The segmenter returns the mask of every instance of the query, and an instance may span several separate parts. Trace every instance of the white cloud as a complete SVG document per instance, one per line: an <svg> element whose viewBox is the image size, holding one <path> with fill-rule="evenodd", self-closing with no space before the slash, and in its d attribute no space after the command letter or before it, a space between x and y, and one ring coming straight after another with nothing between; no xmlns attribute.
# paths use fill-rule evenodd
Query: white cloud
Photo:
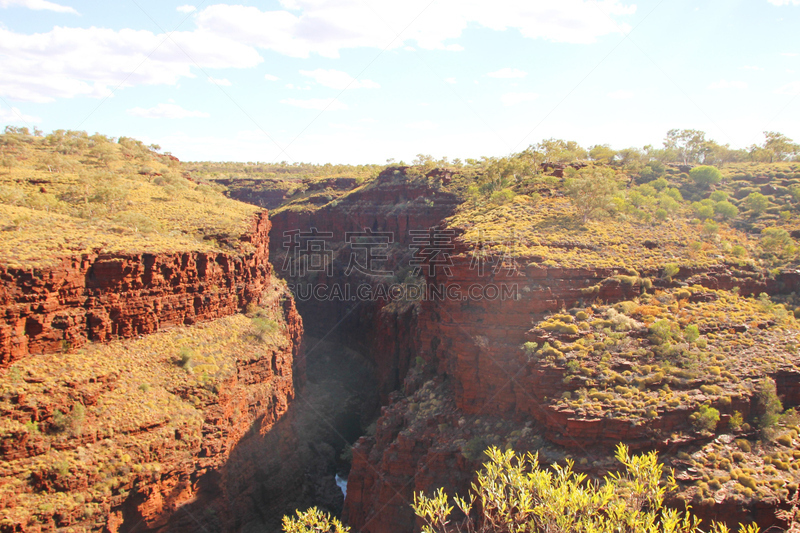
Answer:
<svg viewBox="0 0 800 533"><path fill-rule="evenodd" d="M224 78L219 78L219 79L211 77L208 77L208 81L211 83L221 86L230 86L233 84L228 79Z"/></svg>
<svg viewBox="0 0 800 533"><path fill-rule="evenodd" d="M790 52L784 52L786 53L781 53L782 56L789 57L794 57L798 56L798 53Z"/></svg>
<svg viewBox="0 0 800 533"><path fill-rule="evenodd" d="M432 130L438 128L439 125L429 120L425 120L406 124L406 127L410 129L423 130Z"/></svg>
<svg viewBox="0 0 800 533"><path fill-rule="evenodd" d="M777 94L781 94L795 96L800 94L800 81L795 81L784 85L773 91Z"/></svg>
<svg viewBox="0 0 800 533"><path fill-rule="evenodd" d="M360 88L372 89L381 87L378 83L370 80L356 80L345 72L332 69L317 69L312 71L301 70L300 74L307 77L310 77L323 86L339 90L347 88L353 89Z"/></svg>
<svg viewBox="0 0 800 533"><path fill-rule="evenodd" d="M200 29L236 39L243 43L295 57L307 57L311 54L337 58L342 49L363 47L376 48L407 48L414 42L415 48L459 51L464 48L449 41L459 38L468 26L475 25L497 30L516 29L526 38L540 38L555 42L590 43L605 35L630 31L630 26L617 18L633 14L637 6L623 4L623 0L566 0L556 3L549 0L531 0L524 2L513 0L499 0L489 3L482 0L442 0L432 3L427 0L408 0L404 2L387 2L383 0L339 0L335 3L317 0L282 0L283 10L262 11L251 6L217 4L207 7L197 14L196 21ZM397 31L406 27L398 39L381 24L376 24L380 20L389 21ZM608 15L599 17L598 7Z"/></svg>
<svg viewBox="0 0 800 533"><path fill-rule="evenodd" d="M0 27L0 95L21 101L47 102L59 98L69 98L77 96L103 97L108 95L111 88L141 85L176 85L181 77L195 77L192 71L196 64L203 68L240 68L253 67L263 60L255 49L225 37L201 31L175 32L170 39L144 30L56 27L48 32L28 35L16 33Z"/></svg>
<svg viewBox="0 0 800 533"><path fill-rule="evenodd" d="M748 86L746 82L740 81L730 81L723 79L716 82L711 83L708 87L708 89L716 90L721 89L746 89Z"/></svg>
<svg viewBox="0 0 800 533"><path fill-rule="evenodd" d="M176 8L176 10L183 13L187 13L187 14L195 11L197 7L190 5L181 5Z"/></svg>
<svg viewBox="0 0 800 533"><path fill-rule="evenodd" d="M768 0L768 2L772 4L777 6L788 5L800 5L800 0Z"/></svg>
<svg viewBox="0 0 800 533"><path fill-rule="evenodd" d="M412 45L416 49L463 50L462 46L453 42L469 27L484 27L498 31L517 30L524 38L541 39L555 42L590 43L605 35L624 33L631 28L624 21L637 7L622 0L563 0L557 3L547 0L499 0L489 3L482 0L410 0L403 2L387 2L383 0L280 0L282 8L264 11L252 6L217 4L193 12L194 29L167 35L132 29L76 28L56 27L45 33L19 33L0 27L0 95L17 100L43 102L79 96L101 97L109 95L112 89L141 85L177 85L181 78L195 77L197 68L251 68L263 61L258 50L268 50L294 57L307 57L312 54L337 58L341 50L357 48L398 49ZM1 6L21 5L32 8L74 12L72 8L43 0L0 0ZM380 19L390 22L398 30L406 28L398 38L383 25L375 22ZM354 83L361 87L376 87L377 83L359 79ZM327 83L341 87L341 79L331 76ZM609 16L598 16L598 7Z"/></svg>
<svg viewBox="0 0 800 533"><path fill-rule="evenodd" d="M326 110L339 110L348 109L347 105L335 99L331 98L329 99L307 99L303 100L299 99L284 99L279 102L281 103L305 109Z"/></svg>
<svg viewBox="0 0 800 533"><path fill-rule="evenodd" d="M765 70L762 67L750 65L746 65L739 68L746 70L761 71Z"/></svg>
<svg viewBox="0 0 800 533"><path fill-rule="evenodd" d="M266 80L271 81L277 81L279 78L276 76L269 74L265 74L264 77Z"/></svg>
<svg viewBox="0 0 800 533"><path fill-rule="evenodd" d="M79 14L74 8L58 4L44 0L0 0L0 7L7 8L13 6L19 6L34 10L48 10L57 12Z"/></svg>
<svg viewBox="0 0 800 533"><path fill-rule="evenodd" d="M34 123L39 123L43 119L33 116L24 114L17 107L8 108L2 107L0 110L0 123L5 124Z"/></svg>
<svg viewBox="0 0 800 533"><path fill-rule="evenodd" d="M608 93L607 95L609 98L622 100L625 99L629 99L633 97L634 93L630 91L622 90L619 90Z"/></svg>
<svg viewBox="0 0 800 533"><path fill-rule="evenodd" d="M537 93L525 92L522 93L517 92L513 93L506 93L501 96L501 101L504 105L509 106L515 105L524 102L528 102L536 100L539 96Z"/></svg>
<svg viewBox="0 0 800 533"><path fill-rule="evenodd" d="M445 82L451 84L456 84L457 82L456 78L451 77L443 79Z"/></svg>
<svg viewBox="0 0 800 533"><path fill-rule="evenodd" d="M194 117L205 118L210 117L209 113L198 111L189 111L176 104L168 103L161 103L154 107L148 109L137 107L127 110L128 115L145 118L164 118L173 119Z"/></svg>
<svg viewBox="0 0 800 533"><path fill-rule="evenodd" d="M487 74L487 76L495 78L521 78L526 76L528 74L526 72L519 69L513 68L504 68Z"/></svg>

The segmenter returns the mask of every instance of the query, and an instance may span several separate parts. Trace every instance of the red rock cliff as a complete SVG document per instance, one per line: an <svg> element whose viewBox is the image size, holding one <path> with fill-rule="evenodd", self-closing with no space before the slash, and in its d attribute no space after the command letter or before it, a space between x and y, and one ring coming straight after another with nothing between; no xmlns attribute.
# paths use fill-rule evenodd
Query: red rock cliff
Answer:
<svg viewBox="0 0 800 533"><path fill-rule="evenodd" d="M426 281L443 286L448 297L423 301L413 332L417 353L433 371L434 380L443 383L440 401L450 407L433 409L424 420L414 416L427 397L414 391L420 386L412 376L405 381L405 395L383 409L375 437L362 437L354 447L344 517L353 528L367 532L406 532L414 529L415 518L409 507L414 491L430 491L441 486L466 492L469 477L464 475L478 467L481 459L466 461L454 440L482 434L469 428L470 421L489 423L482 431L509 435L532 424L535 432L567 450L584 448L586 444L607 449L622 441L634 447L667 447L671 431L686 426L689 412L678 410L666 412L646 425L611 418L587 419L546 408L546 400L564 393L563 374L528 365L520 348L529 338L532 319L598 299L607 303L630 299L639 294L640 284L627 284L616 276L625 272L609 269L571 269L545 266L521 257L514 268L480 276L467 252L460 255L454 255L450 277L440 270ZM703 271L681 270L680 276L685 283L728 289L739 287L742 294L793 292L800 288L800 276L792 271L772 279L753 272L722 267ZM499 293L477 294L483 298L466 298L469 287L483 288L491 285L501 287ZM746 414L750 403L744 401L732 407ZM510 297L502 298L502 285L508 287ZM794 388L783 386L794 399Z"/></svg>
<svg viewBox="0 0 800 533"><path fill-rule="evenodd" d="M45 269L16 269L0 266L0 368L28 354L52 352L83 345L88 341L105 341L114 337L130 337L154 332L165 326L196 323L232 314L260 295L271 271L268 256L270 223L266 211L253 220L252 230L241 239L254 247L246 254L183 252L168 254L95 254L65 259L57 266Z"/></svg>

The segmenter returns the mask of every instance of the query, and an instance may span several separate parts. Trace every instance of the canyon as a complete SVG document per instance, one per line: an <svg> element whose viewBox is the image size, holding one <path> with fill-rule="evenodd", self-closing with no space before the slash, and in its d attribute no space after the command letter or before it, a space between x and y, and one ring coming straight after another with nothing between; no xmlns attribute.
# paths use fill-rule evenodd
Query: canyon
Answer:
<svg viewBox="0 0 800 533"><path fill-rule="evenodd" d="M230 197L275 210L258 216L243 241L246 253L94 254L65 259L51 269L0 269L0 364L28 369L7 392L2 414L15 423L3 429L0 456L6 462L31 460L54 453L82 455L112 440L143 463L159 463L159 469L118 475L118 484L91 501L98 513L85 518L81 506L39 512L35 527L7 513L0 531L42 531L72 526L119 531L279 531L281 516L314 505L338 515L357 532L390 533L410 532L420 525L410 507L414 494L439 488L466 495L486 445L538 451L544 462L558 463L572 457L580 471L599 476L614 470L612 447L622 441L635 450L657 449L669 459L713 440L690 429L688 408L660 411L647 425L613 417L590 417L548 403L570 391L563 368L532 364L522 345L564 342L565 336L531 326L549 315L627 302L649 292L694 288L686 302L715 298L713 290L737 291L740 296L781 295L800 292L800 271L786 270L769 275L747 266L721 263L707 267L681 267L671 277L654 268L566 267L548 264L542 256L476 255L477 246L460 238L466 228L447 225L464 197L450 186L450 174L437 170L413 174L407 167L389 167L365 186L349 178L306 183L306 198L295 201L284 188L263 188L261 183L236 183ZM167 420L134 424L123 432L110 432L92 408L103 395L126 389L118 373L97 371L52 386L35 367L37 359L93 348L95 344L135 342L227 321L245 343L230 355L231 370L212 385L205 386L200 371L181 370L175 338L161 363L165 375L196 380L196 385L163 385L166 392L190 403L194 413L183 425ZM68 468L29 466L36 490L62 493L86 489L98 476L72 463ZM387 285L441 289L440 296L422 299L301 297L303 287L338 286L346 294ZM703 518L756 519L764 526L774 523L774 504L728 500L693 507ZM445 263L427 269L415 239L434 226L447 233ZM54 429L57 415L75 411L78 402L88 410L84 429L67 434L30 431L27 422ZM789 367L773 374L785 408L800 402L800 373ZM752 392L720 408L723 429L737 410L746 416L756 409ZM0 509L13 510L23 491L6 482ZM259 312L276 324L268 342L256 342ZM382 274L352 266L376 249ZM336 475L347 473L347 498L336 487ZM629 246L650 250L659 244L634 238ZM491 261L486 270L476 266L476 257ZM736 323L724 329L762 327Z"/></svg>

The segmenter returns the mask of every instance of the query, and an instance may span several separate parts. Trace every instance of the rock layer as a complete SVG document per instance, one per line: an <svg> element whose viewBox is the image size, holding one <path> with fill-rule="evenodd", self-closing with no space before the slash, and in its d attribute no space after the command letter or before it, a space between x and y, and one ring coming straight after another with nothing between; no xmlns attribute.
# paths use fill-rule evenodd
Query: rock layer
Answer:
<svg viewBox="0 0 800 533"><path fill-rule="evenodd" d="M579 454L589 447L601 458L620 441L636 449L670 449L677 444L670 441L672 431L687 427L689 412L677 410L667 412L645 425L614 418L589 419L545 407L547 399L564 393L563 372L530 367L519 347L537 333L530 330L532 319L599 299L607 303L635 298L642 288L638 282L631 283L626 272L612 269L571 269L543 266L537 258L517 258L516 262L481 275L467 249L456 250L449 275L441 270L426 280L447 296L422 302L411 342L435 379L447 381L453 404L453 413L424 422L411 422L412 399L399 401L383 409L376 436L362 438L354 447L354 459L344 517L357 530L371 532L405 532L414 529L415 519L409 507L414 492L429 491L441 486L464 493L467 487L463 474L479 466L479 462L465 462L461 451L446 444L462 435L442 435L442 427L458 423L459 418L478 417L521 428L532 423L535 431L552 443ZM683 269L673 280L652 279L656 286L696 284L715 289L739 288L741 295L787 293L800 290L800 275L792 270L771 279L750 271L721 267L704 270ZM796 401L799 388L797 374L775 376L789 405ZM726 407L723 413L750 413L750 397ZM409 395L415 390L407 378L404 392ZM484 294L484 288L492 286L499 290Z"/></svg>
<svg viewBox="0 0 800 533"><path fill-rule="evenodd" d="M78 347L89 341L106 341L112 338L148 334L170 325L190 324L229 315L241 309L260 295L271 272L268 256L270 223L266 211L253 220L251 231L241 238L252 248L248 253L218 253L178 252L170 254L95 254L63 259L59 265L50 268L24 270L0 266L0 367L5 367L15 360L30 354L51 352Z"/></svg>

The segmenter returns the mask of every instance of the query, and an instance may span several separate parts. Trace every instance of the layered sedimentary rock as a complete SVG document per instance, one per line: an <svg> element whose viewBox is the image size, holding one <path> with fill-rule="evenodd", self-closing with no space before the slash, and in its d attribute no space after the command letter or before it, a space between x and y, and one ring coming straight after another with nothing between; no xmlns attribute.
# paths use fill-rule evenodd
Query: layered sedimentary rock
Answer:
<svg viewBox="0 0 800 533"><path fill-rule="evenodd" d="M9 395L0 404L4 422L0 437L0 529L4 531L46 531L68 527L102 531L193 531L200 529L234 531L249 523L263 524L270 513L273 517L287 512L297 480L295 475L306 466L297 453L299 442L287 413L304 376L301 352L302 322L284 286L264 278L261 295L254 302L273 325L267 335L253 329L250 319L240 314L190 327L175 328L133 340L91 345L68 354L45 354L22 359L3 377L2 387Z"/></svg>
<svg viewBox="0 0 800 533"><path fill-rule="evenodd" d="M111 338L148 334L170 325L191 324L229 315L243 308L260 294L271 272L268 256L270 223L266 211L254 220L250 232L241 238L250 250L245 253L221 253L179 252L168 254L133 253L129 254L94 254L64 259L56 266L44 269L19 269L0 266L0 366L6 366L11 362L29 354L52 352L81 346L88 341L105 341Z"/></svg>
<svg viewBox="0 0 800 533"><path fill-rule="evenodd" d="M428 392L418 392L420 376L412 372L406 379L403 396L394 396L392 404L383 409L375 437L363 437L355 446L344 518L362 532L411 531L416 521L409 505L415 492L430 491L440 486L465 493L468 487L467 473L480 466L481 456L466 458L464 450L488 433L501 436L501 441L518 449L538 449L542 444L532 433L561 448L550 460L561 460L567 452L589 458L590 472L597 474L615 466L605 459L616 444L622 441L635 449L658 449L667 453L704 437L691 436L674 443L672 434L689 429L690 409L667 410L646 424L617 418L588 418L570 411L550 408L548 400L569 391L563 370L533 365L520 347L527 341L553 341L548 332L530 329L535 318L598 301L609 303L635 298L641 292L641 283L618 269L570 269L545 266L535 259L517 258L515 263L480 271L468 249L462 249L446 274L442 269L426 281L446 296L421 302L413 340L432 388L430 398L439 397L423 421L415 414L426 401ZM656 287L698 285L714 289L738 288L742 295L789 293L800 289L800 275L788 271L772 279L751 271L721 267L694 271L685 268L672 280L652 279ZM800 376L795 372L774 375L787 406L795 405L800 384ZM750 394L721 407L724 422L735 410L747 417L755 400ZM768 518L772 515L754 507L740 516Z"/></svg>

